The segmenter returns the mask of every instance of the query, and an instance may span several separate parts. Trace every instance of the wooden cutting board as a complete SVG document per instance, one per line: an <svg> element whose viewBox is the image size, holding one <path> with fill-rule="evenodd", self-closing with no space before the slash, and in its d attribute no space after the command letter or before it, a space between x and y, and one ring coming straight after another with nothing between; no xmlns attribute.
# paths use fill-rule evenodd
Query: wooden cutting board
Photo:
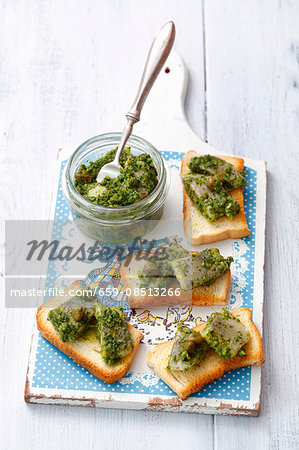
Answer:
<svg viewBox="0 0 299 450"><path fill-rule="evenodd" d="M242 368L228 373L206 386L200 393L194 394L183 402L145 365L146 354L152 344L173 337L178 320L185 320L192 325L218 308L201 307L185 308L174 308L170 307L139 311L130 315L130 321L145 333L130 372L120 381L110 385L100 381L50 344L34 329L29 360L25 392L25 400L30 403L56 404L116 408L220 414L258 415L260 406L261 378L261 367ZM215 149L202 141L192 130L187 122L184 111L184 101L187 84L187 71L178 53L172 52L153 89L149 96L143 112L141 121L134 130L135 134L148 140L159 149L170 167L171 175L171 187L163 218L175 210L182 233L181 188L179 177L179 168L185 150L194 149L199 153L225 155L221 149ZM220 250L233 255L236 262L232 269L233 279L229 300L229 308L245 306L253 310L253 320L262 334L263 310L263 280L265 232L266 180L266 162L245 159L245 164L248 182L244 190L244 199L245 211L251 234L249 238L218 242L217 246ZM58 153L56 181L53 192L50 218L57 220L70 220L70 212L61 191L61 176L64 165L72 150L63 149ZM96 283L103 277L116 277L118 267L112 266L100 272L87 266L85 275L88 283ZM58 277L63 269L61 267L56 270ZM170 237L165 235L160 238L169 241ZM126 298L123 294L123 303L126 308ZM121 296L121 282L119 286Z"/></svg>

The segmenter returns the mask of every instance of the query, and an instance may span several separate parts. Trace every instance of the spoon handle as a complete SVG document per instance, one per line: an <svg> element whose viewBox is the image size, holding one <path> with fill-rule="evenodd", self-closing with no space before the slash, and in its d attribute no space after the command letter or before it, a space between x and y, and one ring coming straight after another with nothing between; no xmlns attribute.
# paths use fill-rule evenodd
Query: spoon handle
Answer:
<svg viewBox="0 0 299 450"><path fill-rule="evenodd" d="M132 132L133 126L136 121L135 121L127 116L127 122L123 130L120 143L119 143L115 156L113 163L116 163L119 167L119 160L122 152Z"/></svg>
<svg viewBox="0 0 299 450"><path fill-rule="evenodd" d="M133 119L136 122L140 120L140 114L145 101L153 85L165 62L172 48L175 37L175 24L171 21L164 25L154 40L150 49L146 62L137 94L133 104L126 116Z"/></svg>
<svg viewBox="0 0 299 450"><path fill-rule="evenodd" d="M171 21L164 25L154 40L150 49L146 62L137 94L132 106L126 115L127 119L127 123L124 128L120 143L117 150L114 161L118 162L121 153L128 139L132 132L133 125L140 120L140 116L142 108L149 93L168 56L172 48L175 37L175 24Z"/></svg>

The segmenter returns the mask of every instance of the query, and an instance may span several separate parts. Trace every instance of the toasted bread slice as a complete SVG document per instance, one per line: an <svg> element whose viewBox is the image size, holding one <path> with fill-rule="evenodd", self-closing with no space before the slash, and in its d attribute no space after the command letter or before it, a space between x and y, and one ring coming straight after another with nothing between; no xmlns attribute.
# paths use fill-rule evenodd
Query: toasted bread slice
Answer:
<svg viewBox="0 0 299 450"><path fill-rule="evenodd" d="M51 322L47 319L49 311L57 307L62 303L69 299L72 295L68 294L71 291L83 290L77 280L67 288L63 297L58 296L54 297L46 302L38 309L36 318L37 320L37 326L43 337L64 353L72 358L76 362L90 371L94 375L107 383L111 383L115 382L124 376L129 370L143 334L138 330L129 324L128 325L133 342L134 342L132 352L128 355L118 364L114 366L110 366L105 363L100 353L100 344L96 336L95 330L88 331L85 336L77 340L73 343L67 342L63 342L60 338L58 333L54 328Z"/></svg>
<svg viewBox="0 0 299 450"><path fill-rule="evenodd" d="M216 222L211 222L203 216L190 199L183 185L183 204L184 226L185 234L188 241L193 245L197 245L206 244L226 239L232 238L234 239L249 236L250 234L245 215L243 200L243 189L240 188L230 191L230 196L240 204L240 212L231 219L224 217L219 218ZM181 173L189 172L188 164L194 156L200 156L194 151L191 150L186 152L182 161L181 168ZM217 156L220 158L232 164L238 170L242 170L244 166L244 160L241 158L229 156Z"/></svg>
<svg viewBox="0 0 299 450"><path fill-rule="evenodd" d="M250 341L244 346L246 350L246 357L236 357L229 359L219 358L214 350L210 349L200 365L184 372L176 371L172 372L166 369L169 357L173 344L173 340L167 341L157 345L148 353L147 358L148 366L154 369L158 376L182 399L186 399L189 395L202 389L207 383L211 382L215 379L220 378L224 373L233 369L251 365L263 365L263 349L261 336L251 319L252 313L250 309L246 308L231 309L230 312L240 319L241 323L246 327L250 334ZM204 323L194 328L197 332L204 327L206 323Z"/></svg>
<svg viewBox="0 0 299 450"><path fill-rule="evenodd" d="M142 265L146 263L145 259L137 261L136 254L131 256L129 263L124 259L120 270L121 278L126 290L130 292L128 296L130 308L138 308L160 306L184 305L191 304L198 306L213 305L226 305L230 287L231 275L230 269L226 272L213 283L209 286L200 286L195 288L190 291L183 291L180 287L180 283L176 280L172 281L169 287L163 295L152 296L146 295L142 295L139 288L137 272L141 269ZM169 295L170 292L174 292L178 288L180 296L173 295Z"/></svg>

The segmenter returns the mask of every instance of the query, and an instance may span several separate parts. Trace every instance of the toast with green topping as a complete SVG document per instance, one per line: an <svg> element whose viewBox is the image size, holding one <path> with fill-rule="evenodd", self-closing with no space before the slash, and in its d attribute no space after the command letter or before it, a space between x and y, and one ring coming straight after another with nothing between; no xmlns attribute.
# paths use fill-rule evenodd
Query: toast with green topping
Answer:
<svg viewBox="0 0 299 450"><path fill-rule="evenodd" d="M181 399L185 399L194 392L198 392L207 384L220 377L227 371L245 366L263 365L263 348L261 336L251 319L253 314L249 308L239 308L212 315L210 322L203 323L192 329L190 354L190 339L188 335L189 331L178 329L175 339L156 345L147 355L147 363L149 367L154 369L157 374ZM223 315L229 329L232 325L231 321L235 322L237 326L235 337L239 337L239 346L233 345L232 336L223 332L223 320L220 324L219 315ZM202 342L198 337L199 333L209 347L202 349L198 356L199 351L196 347L196 338L202 347ZM184 358L182 358L182 344L188 355L183 354ZM238 351L237 356L230 357L234 353ZM206 338L209 331L213 333ZM233 353L229 354L227 347ZM180 367L177 361L180 357ZM189 343L187 348L185 342Z"/></svg>
<svg viewBox="0 0 299 450"><path fill-rule="evenodd" d="M76 362L90 371L93 375L107 383L115 382L124 376L129 370L143 334L127 322L120 308L109 308L99 304L93 310L87 299L82 305L73 304L74 302L71 292L83 290L81 286L77 280L64 291L64 296L56 296L46 302L37 309L37 326L43 337ZM72 303L69 314L70 301Z"/></svg>
<svg viewBox="0 0 299 450"><path fill-rule="evenodd" d="M229 267L232 260L229 256L227 259L217 255L220 261L217 267L218 277L214 280L210 278L210 282L205 285L197 285L191 289L183 290L184 287L188 288L188 276L184 281L182 272L183 266L183 262L194 257L196 259L200 252L190 252L186 251L190 258L183 258L173 262L172 267L174 273L172 279L170 274L165 277L165 284L164 288L156 287L155 280L155 274L157 280L162 281L161 274L157 274L153 273L151 279L149 279L151 289L145 289L142 283L143 280L138 275L148 263L148 254L144 253L131 255L128 263L125 259L121 266L120 272L122 281L126 290L130 308L138 308L159 306L186 305L195 305L199 306L214 305L226 305L230 288L231 276L231 272ZM206 274L202 272L200 282L202 282L203 278ZM208 249L214 251L219 251L216 249ZM195 279L190 282L194 283ZM202 268L204 271L208 269Z"/></svg>
<svg viewBox="0 0 299 450"><path fill-rule="evenodd" d="M230 238L234 239L249 236L250 234L244 211L243 196L243 191L242 187L246 182L243 171L244 163L244 159L230 156L218 156L217 158L206 155L212 160L207 162L213 167L214 159L221 163L214 170L210 169L209 164L202 165L201 158L195 151L190 150L186 152L182 161L181 168L181 172L183 188L183 203L184 225L185 234L188 241L193 245L197 245L206 244ZM196 169L199 173L194 172ZM190 166L193 171L191 173Z"/></svg>

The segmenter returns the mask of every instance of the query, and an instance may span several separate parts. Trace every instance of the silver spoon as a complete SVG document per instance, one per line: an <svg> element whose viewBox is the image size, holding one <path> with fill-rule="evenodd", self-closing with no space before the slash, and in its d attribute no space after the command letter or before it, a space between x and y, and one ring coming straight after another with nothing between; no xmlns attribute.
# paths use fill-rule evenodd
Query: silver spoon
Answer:
<svg viewBox="0 0 299 450"><path fill-rule="evenodd" d="M116 178L120 172L120 164L119 162L121 154L132 132L133 125L140 120L140 114L145 101L153 85L165 62L172 48L175 37L175 24L171 21L164 25L154 40L150 49L143 73L136 98L129 112L126 114L127 122L124 128L120 143L113 161L104 165L98 173L96 181L100 182L107 176L111 178Z"/></svg>

